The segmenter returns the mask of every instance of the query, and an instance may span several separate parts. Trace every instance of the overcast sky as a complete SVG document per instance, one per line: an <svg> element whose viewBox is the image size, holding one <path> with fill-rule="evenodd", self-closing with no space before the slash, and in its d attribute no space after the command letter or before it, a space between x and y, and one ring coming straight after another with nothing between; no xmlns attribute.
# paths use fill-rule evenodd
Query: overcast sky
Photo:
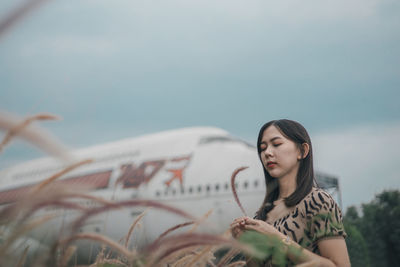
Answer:
<svg viewBox="0 0 400 267"><path fill-rule="evenodd" d="M287 118L299 121L308 129L314 143L316 168L339 177L341 182L344 207L371 201L375 194L385 189L400 189L400 139L400 0L298 0L294 1L182 0L137 1L131 0L55 0L48 2L21 20L0 37L0 108L23 116L40 112L50 112L65 118L59 122L48 122L41 124L70 147L81 147L164 130L193 126L214 126L225 129L234 135L254 143L260 126L271 119ZM7 148L2 155L1 168L42 154L19 141ZM24 0L2 0L0 4L0 19Z"/></svg>

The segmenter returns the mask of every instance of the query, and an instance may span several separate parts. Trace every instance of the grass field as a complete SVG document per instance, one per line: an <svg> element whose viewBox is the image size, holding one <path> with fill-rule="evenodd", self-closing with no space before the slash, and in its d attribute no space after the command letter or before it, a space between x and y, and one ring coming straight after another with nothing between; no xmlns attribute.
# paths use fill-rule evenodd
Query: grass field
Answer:
<svg viewBox="0 0 400 267"><path fill-rule="evenodd" d="M209 214L205 214L202 218L196 218L175 207L151 200L132 200L115 202L93 196L80 188L55 182L69 172L87 164L91 164L92 160L89 159L71 164L64 169L42 180L16 201L3 206L0 212L0 252L1 266L244 266L246 263L240 255L246 254L256 258L262 259L273 254L284 264L283 252L278 249L273 249L279 241L268 240L253 233L243 236L239 241L232 238L228 228L224 234L214 235L196 232L197 226L205 221ZM188 221L168 229L155 240L145 247L138 249L127 247L132 233L146 214L140 214L133 222L130 228L126 230L126 236L117 242L104 235L91 232L80 232L86 221L94 216L114 210L133 206L143 206L153 209L160 209L184 218ZM41 135L44 139L34 145L45 151L62 151L58 144L50 140L46 141L47 133L37 128L32 132L30 126L34 121L52 119L56 117L48 114L39 114L22 120L1 116L0 121L0 127L5 133L0 147L1 151L17 136L22 136L28 140L39 140L31 137ZM63 226L63 230L43 248L37 241L31 238L31 233L50 222L57 219L57 215L48 210L70 210L78 214L71 222ZM85 240L101 249L98 253L93 253L93 261L88 261L88 255L80 255L77 243ZM244 168L240 168L233 173L231 180L234 198L242 210L234 185L234 180L237 173ZM96 205L88 207L80 204L82 199L93 201ZM185 227L185 231L176 235L175 231Z"/></svg>

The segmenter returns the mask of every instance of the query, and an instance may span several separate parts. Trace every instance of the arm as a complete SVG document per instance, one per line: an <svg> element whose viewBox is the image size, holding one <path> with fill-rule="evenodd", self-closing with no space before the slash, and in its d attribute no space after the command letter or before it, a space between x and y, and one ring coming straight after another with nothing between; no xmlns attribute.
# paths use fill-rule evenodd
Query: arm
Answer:
<svg viewBox="0 0 400 267"><path fill-rule="evenodd" d="M333 238L329 239L325 239L318 242L318 247L321 254L321 256L330 260L334 263L335 266L346 266L346 267L351 265L348 253L346 244L344 238L337 238L331 239Z"/></svg>
<svg viewBox="0 0 400 267"><path fill-rule="evenodd" d="M322 240L318 243L318 247L322 256L320 256L308 250L304 249L302 250L302 254L299 258L294 254L290 252L294 250L288 249L288 257L296 263L302 263L297 266L307 266L330 267L350 267L350 262L345 241L343 238L333 238L329 239ZM295 242L291 241L288 246L300 249L301 247Z"/></svg>
<svg viewBox="0 0 400 267"><path fill-rule="evenodd" d="M318 244L321 256L304 249L294 241L288 240L286 236L280 232L271 225L261 220L256 220L245 217L237 220L231 225L232 233L236 232L236 237L244 230L252 230L257 231L271 237L279 238L286 247L286 250L288 258L300 266L337 267L345 267L350 266L350 261L348 256L346 244L343 238L334 238L321 240ZM299 257L298 251L301 250L301 254Z"/></svg>

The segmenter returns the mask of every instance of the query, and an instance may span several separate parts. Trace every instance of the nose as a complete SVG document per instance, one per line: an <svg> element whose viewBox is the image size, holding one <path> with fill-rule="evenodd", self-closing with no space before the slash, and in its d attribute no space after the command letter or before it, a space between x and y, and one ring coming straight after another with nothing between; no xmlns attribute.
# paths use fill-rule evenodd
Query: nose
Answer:
<svg viewBox="0 0 400 267"><path fill-rule="evenodd" d="M265 156L267 157L271 157L272 155L272 150L271 146L268 146L264 151Z"/></svg>

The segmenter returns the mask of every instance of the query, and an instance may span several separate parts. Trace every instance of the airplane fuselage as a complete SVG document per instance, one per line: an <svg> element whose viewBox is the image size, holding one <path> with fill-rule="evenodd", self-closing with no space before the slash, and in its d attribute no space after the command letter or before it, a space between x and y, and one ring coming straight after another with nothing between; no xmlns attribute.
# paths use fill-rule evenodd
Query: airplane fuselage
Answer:
<svg viewBox="0 0 400 267"><path fill-rule="evenodd" d="M56 183L86 186L90 190L90 194L115 202L133 199L142 199L153 200L179 208L198 218L212 210L205 224L197 230L215 233L221 233L227 230L233 219L243 215L233 197L230 181L233 171L242 166L250 167L237 175L236 186L238 194L248 216L252 217L264 198L265 186L261 163L259 161L256 148L222 130L214 128L187 128L135 138L79 150L74 153L76 160L92 159L93 163L81 167L60 178ZM137 216L146 210L145 216L141 220L141 226L136 228L133 236L131 246L139 247L153 240L170 227L185 222L184 218L158 209L136 206L106 212L92 218L83 226L82 231L89 231L104 234L118 241L126 235L130 226ZM6 205L17 200L38 183L58 171L62 170L67 165L52 158L44 158L25 163L5 170L1 172L0 197L0 205ZM56 236L60 224L65 225L75 217L75 211L58 210L60 217L52 222L53 231L48 227L33 233L35 238L43 240L45 236ZM81 200L81 203L89 207L95 203L88 200Z"/></svg>

